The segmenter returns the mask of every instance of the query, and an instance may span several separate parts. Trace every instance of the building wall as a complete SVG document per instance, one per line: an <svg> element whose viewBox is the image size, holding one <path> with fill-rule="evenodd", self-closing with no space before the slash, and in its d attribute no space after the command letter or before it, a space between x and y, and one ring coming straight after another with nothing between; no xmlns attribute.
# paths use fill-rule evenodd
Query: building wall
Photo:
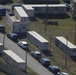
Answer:
<svg viewBox="0 0 76 75"><path fill-rule="evenodd" d="M12 21L8 12L6 12L6 22L10 27L12 32L13 28L12 29L13 26L13 21Z"/></svg>

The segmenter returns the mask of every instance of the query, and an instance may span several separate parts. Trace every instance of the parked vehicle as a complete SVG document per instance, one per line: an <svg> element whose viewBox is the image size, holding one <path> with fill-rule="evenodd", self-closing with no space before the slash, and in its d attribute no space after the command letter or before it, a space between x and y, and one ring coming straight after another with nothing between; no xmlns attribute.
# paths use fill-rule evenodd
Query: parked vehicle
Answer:
<svg viewBox="0 0 76 75"><path fill-rule="evenodd" d="M21 48L25 49L28 48L28 45L26 41L19 41L18 44Z"/></svg>
<svg viewBox="0 0 76 75"><path fill-rule="evenodd" d="M7 33L7 37L14 41L18 41L18 35L15 33Z"/></svg>
<svg viewBox="0 0 76 75"><path fill-rule="evenodd" d="M41 58L42 56L40 52L38 51L33 51L32 50L31 55L37 59Z"/></svg>
<svg viewBox="0 0 76 75"><path fill-rule="evenodd" d="M69 75L69 74L65 72L62 72L58 75Z"/></svg>
<svg viewBox="0 0 76 75"><path fill-rule="evenodd" d="M46 67L50 66L50 60L47 58L40 58L39 61L42 65Z"/></svg>
<svg viewBox="0 0 76 75"><path fill-rule="evenodd" d="M70 0L64 0L64 2L70 4Z"/></svg>
<svg viewBox="0 0 76 75"><path fill-rule="evenodd" d="M5 29L4 25L0 25L0 32L4 32L5 30Z"/></svg>
<svg viewBox="0 0 76 75"><path fill-rule="evenodd" d="M60 71L60 69L56 66L49 66L48 69L50 71L55 75L59 75Z"/></svg>
<svg viewBox="0 0 76 75"><path fill-rule="evenodd" d="M14 7L17 6L21 6L21 4L13 4L12 6L12 10L14 10Z"/></svg>

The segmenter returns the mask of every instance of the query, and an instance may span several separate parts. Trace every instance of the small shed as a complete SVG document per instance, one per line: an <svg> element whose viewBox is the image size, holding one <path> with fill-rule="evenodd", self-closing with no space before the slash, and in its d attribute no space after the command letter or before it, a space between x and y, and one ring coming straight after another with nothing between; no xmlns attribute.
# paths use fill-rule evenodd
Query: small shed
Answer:
<svg viewBox="0 0 76 75"><path fill-rule="evenodd" d="M67 40L63 37L62 36L58 36L56 37L55 38L55 45L61 49L63 51L70 56L76 56L76 46Z"/></svg>
<svg viewBox="0 0 76 75"><path fill-rule="evenodd" d="M41 50L48 50L48 46L49 42L44 38L36 32L34 31L28 31L28 35L27 36L29 41L36 46Z"/></svg>
<svg viewBox="0 0 76 75"><path fill-rule="evenodd" d="M2 54L3 59L12 66L13 66L21 70L25 70L25 61L20 57L11 50L4 50Z"/></svg>

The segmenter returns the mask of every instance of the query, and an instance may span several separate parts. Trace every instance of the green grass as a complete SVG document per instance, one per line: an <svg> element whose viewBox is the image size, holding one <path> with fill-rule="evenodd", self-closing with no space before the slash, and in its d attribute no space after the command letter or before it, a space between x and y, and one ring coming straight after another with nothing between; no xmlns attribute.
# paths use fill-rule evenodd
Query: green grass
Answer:
<svg viewBox="0 0 76 75"><path fill-rule="evenodd" d="M49 39L51 33L52 37L52 39L53 39L51 43L52 44L51 47L50 51L52 54L52 56L47 56L50 60L52 65L57 65L61 70L62 71L68 72L70 75L74 74L72 75L76 75L76 61L72 59L68 56L67 57L67 68L65 68L65 58L66 60L65 55L66 57L65 53L58 48L54 45L54 41L53 41L56 35L57 36L62 36L66 38L68 36L69 41L71 41L74 45L75 31L75 25L76 23L72 17L70 13L67 13L67 14L64 18L62 14L62 18L61 16L54 16L57 18L54 18L50 16L49 20L52 21L52 20L57 22L59 24L57 25L50 25L52 24L47 25L46 30L46 34L44 33L45 25L41 22L45 19L44 18L40 18L36 17L37 21L32 22L31 20L30 22L30 26L29 26L31 31L32 30L33 30L37 32L45 38L50 42L50 37ZM32 50L37 50L35 49L39 50L31 44L29 42L30 46L31 51ZM50 43L49 44L49 49L50 47ZM43 56L45 57L44 53ZM69 17L66 17L67 16Z"/></svg>

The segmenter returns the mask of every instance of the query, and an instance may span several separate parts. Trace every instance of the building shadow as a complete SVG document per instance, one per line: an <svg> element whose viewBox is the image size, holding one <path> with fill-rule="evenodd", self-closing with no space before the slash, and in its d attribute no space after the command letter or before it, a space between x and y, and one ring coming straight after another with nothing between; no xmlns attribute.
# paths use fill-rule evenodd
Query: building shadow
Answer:
<svg viewBox="0 0 76 75"><path fill-rule="evenodd" d="M47 56L53 56L50 51L51 50L41 50L42 53Z"/></svg>
<svg viewBox="0 0 76 75"><path fill-rule="evenodd" d="M75 63L76 61L76 56L71 56L71 58Z"/></svg>
<svg viewBox="0 0 76 75"><path fill-rule="evenodd" d="M46 24L45 21L42 21L43 24L49 25L53 25L58 26L58 22L53 20L47 20Z"/></svg>
<svg viewBox="0 0 76 75"><path fill-rule="evenodd" d="M67 14L48 14L47 17L47 19L66 19L71 17ZM35 16L44 20L46 18L46 14L38 14L40 15L35 15Z"/></svg>
<svg viewBox="0 0 76 75"><path fill-rule="evenodd" d="M27 37L27 33L18 33L18 39L28 38Z"/></svg>
<svg viewBox="0 0 76 75"><path fill-rule="evenodd" d="M31 17L33 18L29 18L30 21L37 21L36 17Z"/></svg>
<svg viewBox="0 0 76 75"><path fill-rule="evenodd" d="M59 0L55 1L51 0L53 1L49 0L44 0L46 1L42 0L31 0L33 1L27 0L22 0L24 4L46 4L46 2L49 4L59 4L61 2Z"/></svg>

